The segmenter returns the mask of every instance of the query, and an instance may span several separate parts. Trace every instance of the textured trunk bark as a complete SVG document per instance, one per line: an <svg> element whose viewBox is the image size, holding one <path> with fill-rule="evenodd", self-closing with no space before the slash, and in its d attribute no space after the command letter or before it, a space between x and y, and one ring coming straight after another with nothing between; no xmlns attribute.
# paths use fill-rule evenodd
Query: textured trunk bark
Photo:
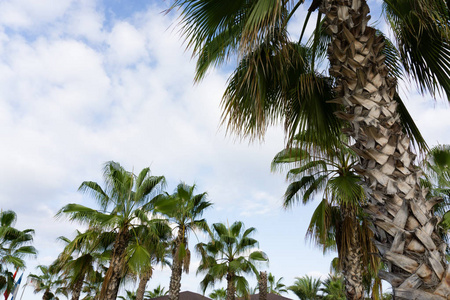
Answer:
<svg viewBox="0 0 450 300"><path fill-rule="evenodd" d="M143 300L146 286L148 282L151 277L152 273L151 271L146 271L141 274L140 279L139 285L136 294L136 299L134 300Z"/></svg>
<svg viewBox="0 0 450 300"><path fill-rule="evenodd" d="M229 272L226 277L227 281L226 300L235 300L236 290L235 291L234 278L234 274Z"/></svg>
<svg viewBox="0 0 450 300"><path fill-rule="evenodd" d="M124 259L125 251L129 241L130 235L128 228L126 228L118 233L115 241L110 262L110 265L106 273L99 298L102 300L116 300L120 282L122 278L123 261Z"/></svg>
<svg viewBox="0 0 450 300"><path fill-rule="evenodd" d="M346 296L348 300L359 300L364 298L364 294L362 282L362 251L357 228L359 225L355 213L355 209L351 208L343 208L343 212L344 222L350 222L353 229L354 229L346 249L343 254L339 253L340 257L342 254L342 265L345 282Z"/></svg>
<svg viewBox="0 0 450 300"><path fill-rule="evenodd" d="M369 202L367 209L374 224L376 245L382 258L389 265L389 272L380 272L380 277L392 283L395 299L446 299L450 294L450 274L444 256L446 245L436 232L437 219L432 212L434 202L425 201L425 191L419 187L419 172L412 162L416 156L410 151L410 139L404 134L396 108L397 104L393 99L396 87L396 80L389 77L382 52L384 42L382 37L377 37L375 29L367 26L369 9L365 0L323 0L321 11L326 15L326 25L333 39L329 47L330 74L336 78L337 102L344 106L344 111L336 113L339 117L349 122L351 126L345 131L356 141L352 147L360 157L358 171L365 179L368 186Z"/></svg>
<svg viewBox="0 0 450 300"><path fill-rule="evenodd" d="M259 287L259 300L267 300L268 286L267 288L268 282L267 272L260 272Z"/></svg>
<svg viewBox="0 0 450 300"><path fill-rule="evenodd" d="M178 257L179 250L180 244L184 241L185 237L184 235L184 231L180 228L178 232L177 238L175 242L173 254L172 271L170 280L169 291L169 300L179 300L179 296L181 285L182 270L183 260Z"/></svg>
<svg viewBox="0 0 450 300"><path fill-rule="evenodd" d="M79 299L81 292L85 275L83 274L82 278L81 278L76 282L72 291L72 300L79 300Z"/></svg>

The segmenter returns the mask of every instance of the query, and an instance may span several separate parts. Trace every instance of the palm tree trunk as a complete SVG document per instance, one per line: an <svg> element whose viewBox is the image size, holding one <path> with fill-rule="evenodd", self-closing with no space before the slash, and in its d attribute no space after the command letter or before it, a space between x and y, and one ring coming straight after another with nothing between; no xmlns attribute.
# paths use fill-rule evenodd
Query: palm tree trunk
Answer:
<svg viewBox="0 0 450 300"><path fill-rule="evenodd" d="M234 278L234 274L230 272L229 272L226 277L227 281L226 300L235 300L236 290L235 292Z"/></svg>
<svg viewBox="0 0 450 300"><path fill-rule="evenodd" d="M339 251L339 257L342 257L342 265L345 282L346 297L350 300L359 300L364 299L364 290L362 280L362 247L359 239L358 224L355 212L355 208L346 206L342 207L343 215L343 226L350 226L352 231L349 241L343 241L341 247L347 247L347 249ZM341 230L347 230L346 228Z"/></svg>
<svg viewBox="0 0 450 300"><path fill-rule="evenodd" d="M326 26L333 38L328 50L330 62L330 74L336 78L337 102L344 106L344 111L336 114L341 118L349 122L351 127L345 131L356 141L352 148L360 157L360 163L357 170L365 179L368 186L369 200L366 210L370 213L374 226L375 241L382 259L389 265L389 272L380 272L380 277L390 282L393 287L395 299L446 299L450 292L450 272L445 261L445 244L437 233L436 226L438 220L433 214L433 202L425 202L425 192L419 185L419 171L412 163L415 156L410 150L410 139L403 133L393 97L396 89L396 82L394 78L389 77L382 52L384 44L383 38L376 35L375 29L367 26L369 9L365 0L323 0L321 11L326 15Z"/></svg>
<svg viewBox="0 0 450 300"><path fill-rule="evenodd" d="M179 295L181 286L182 268L183 260L179 258L179 248L182 242L185 238L184 231L180 228L178 232L178 235L175 241L174 249L173 254L172 271L170 280L169 291L169 297L168 295L169 300L179 300Z"/></svg>
<svg viewBox="0 0 450 300"><path fill-rule="evenodd" d="M152 273L151 268L150 271L144 271L140 277L140 280L138 288L136 294L136 299L134 300L143 300L146 286L148 282L151 277Z"/></svg>
<svg viewBox="0 0 450 300"><path fill-rule="evenodd" d="M100 295L100 299L105 300L116 300L119 288L119 285L122 278L122 273L124 260L125 250L129 242L130 234L127 227L118 233L114 244L109 268L108 269L105 276Z"/></svg>
<svg viewBox="0 0 450 300"><path fill-rule="evenodd" d="M259 285L259 300L267 300L268 286L267 288L268 284L267 272L260 272L260 277L258 287Z"/></svg>
<svg viewBox="0 0 450 300"><path fill-rule="evenodd" d="M85 274L83 274L83 276L76 282L72 291L72 300L79 300L79 299L83 285L84 280L85 276Z"/></svg>

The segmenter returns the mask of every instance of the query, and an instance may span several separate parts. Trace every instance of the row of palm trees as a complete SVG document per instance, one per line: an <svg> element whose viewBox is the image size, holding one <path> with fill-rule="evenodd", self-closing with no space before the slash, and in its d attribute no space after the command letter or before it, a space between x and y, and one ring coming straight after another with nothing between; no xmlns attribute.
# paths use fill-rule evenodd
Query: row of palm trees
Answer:
<svg viewBox="0 0 450 300"><path fill-rule="evenodd" d="M206 221L198 217L213 203L206 201L206 193L194 195L195 186L180 184L172 195L161 191L155 192L162 184L164 178L149 176L149 169L144 169L133 182L134 173L126 172L118 163L110 162L105 165L105 180L107 184L104 190L95 182L83 182L79 190L94 195L102 207L101 211L75 204L68 204L57 213L58 218L67 213L69 219L81 221L89 226L85 232L78 231L73 240L65 237L58 238L66 244L63 252L51 266L38 266L42 274L29 276L35 280L36 292L44 291L43 299L52 299L54 293L71 294L73 300L78 299L83 291L87 296L83 299L103 299L102 293L117 288L111 299L116 299L119 283L127 279L139 279L139 286L136 292L136 299L143 299L147 283L156 264L171 265L168 258L172 258L172 273L169 291L178 298L182 270L189 271L190 251L188 245L188 233L199 228L210 235L210 242L197 244L195 248L202 257L197 273L206 274L200 285L204 292L218 281L227 279L226 299L234 299L236 295L245 295L250 290L245 275L258 274L255 262L268 261L267 257L263 251L247 251L257 246L257 241L251 237L256 229L250 228L245 230L242 222L235 222L231 226L220 223L212 224L212 231ZM339 250L335 268L343 273L346 290L359 288L362 292L364 283L369 283L372 294L381 297L381 282L377 274L383 266L374 254L372 235L361 207L364 197L359 177L354 173L355 154L345 148L326 152L318 150L312 154L303 148L288 148L277 154L272 163L273 170L294 164L295 168L289 170L287 178L292 181L286 191L284 206L288 207L300 199L305 205L315 194L322 193L322 200L313 215L307 235L325 250ZM16 217L12 211L1 213L2 287L10 290L13 282L12 274L6 267L24 268L24 256L37 254L31 245L33 230L19 231L13 227ZM450 146L434 147L422 164L425 174L422 179L422 184L429 187L429 198L442 197L448 199L450 194ZM450 227L450 213L445 214L446 206L441 204L436 211L443 219L441 229L444 234ZM120 233L128 229L128 236L125 244ZM361 274L359 279L347 280L348 275ZM172 237L172 230L178 231L176 237ZM351 262L348 256L356 259Z"/></svg>
<svg viewBox="0 0 450 300"><path fill-rule="evenodd" d="M180 184L172 195L162 192L163 177L150 176L148 167L137 176L126 171L118 163L110 162L105 165L105 188L94 182L83 182L79 190L94 196L99 202L102 209L96 210L76 204L68 204L58 212L57 217L67 216L71 220L76 220L88 225L86 232L78 232L73 240L65 237L58 238L66 244L63 252L51 266L38 266L42 274L29 276L35 280L36 292L43 291L45 300L54 297L53 292L67 295L71 293L73 300L79 299L81 292L87 294L86 299L108 299L103 297L112 297L116 300L119 284L127 279L139 279L139 286L136 292L136 299L143 299L147 283L156 264L171 265L172 271L169 293L178 299L182 270L189 271L190 251L188 245L188 233L199 229L209 234L210 242L197 244L195 248L202 257L197 273L206 274L200 285L204 292L218 281L227 279L226 299L234 299L236 295L245 295L250 290L245 275L258 273L255 263L269 260L263 251L248 251L258 245L257 241L251 237L256 228L244 229L243 222L235 222L231 226L220 223L213 224L211 230L205 219L200 219L202 212L213 204L206 200L206 193L194 195L195 186ZM287 178L292 181L286 191L284 206L288 207L300 199L304 204L312 200L314 195L322 193L322 200L313 215L307 235L326 251L337 250L338 256L335 268L344 275L346 291L359 289L363 293L363 285L368 282L373 296L381 297L381 282L377 274L384 266L374 254L375 248L368 222L361 208L365 195L360 184L360 178L354 172L355 154L345 148L324 151L318 148L312 153L306 148L288 148L277 154L271 164L274 170L294 164L295 168L289 170ZM16 217L12 211L1 212L2 287L10 290L13 282L12 274L6 267L24 268L24 256L37 254L31 245L33 230L19 231L13 227ZM434 147L422 164L425 173L421 183L429 188L428 198L444 197L448 200L450 193L450 146ZM441 225L443 237L450 226L450 215L445 204L438 206L436 212L444 220ZM360 274L359 278L348 280L349 274ZM177 232L176 237L172 237L173 230ZM298 135L295 139L301 139L305 136Z"/></svg>
<svg viewBox="0 0 450 300"><path fill-rule="evenodd" d="M197 273L204 273L205 277L201 284L204 289L225 278L228 283L228 299L234 299L236 291L248 290L248 283L244 275L249 274L258 274L257 263L269 261L265 252L252 250L258 247L258 242L252 237L256 228L245 228L243 223L238 221L230 225L215 223L210 227L202 216L205 210L211 207L213 203L206 199L207 193L195 194L195 187L180 183L172 194L163 191L165 184L164 176L151 176L149 168L145 168L137 175L127 171L116 162L107 162L104 167L104 186L92 181L84 181L78 190L94 198L98 204L98 209L72 203L61 208L56 215L57 218L65 218L85 226L86 231L77 231L75 238L59 237L65 246L58 258L49 266L39 266L40 274L33 274L29 277L34 280L35 292L44 292L43 299L53 299L58 294L70 296L72 300L80 299L81 294L85 295L83 299L117 299L120 285L130 281L139 281L136 292L129 292L138 300L145 299L146 287L156 265L170 266L171 274L168 295L170 299L179 299L182 272L189 272L191 254L188 242L190 233L197 231L206 232L210 242L197 244L195 248L202 258Z"/></svg>

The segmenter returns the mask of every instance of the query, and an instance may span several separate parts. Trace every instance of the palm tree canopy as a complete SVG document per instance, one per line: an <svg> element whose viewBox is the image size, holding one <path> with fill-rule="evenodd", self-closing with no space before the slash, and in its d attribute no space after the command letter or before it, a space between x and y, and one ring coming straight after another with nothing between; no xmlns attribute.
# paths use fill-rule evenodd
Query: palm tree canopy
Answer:
<svg viewBox="0 0 450 300"><path fill-rule="evenodd" d="M347 298L345 292L344 280L343 276L329 275L327 279L323 281L323 285L324 287L320 289L324 294L323 299L326 300L346 300Z"/></svg>
<svg viewBox="0 0 450 300"><path fill-rule="evenodd" d="M34 247L30 245L33 241L34 230L31 229L19 230L14 227L18 217L14 211L9 210L0 212L0 263L5 272L7 267L12 267L15 269L19 268L21 269L25 268L25 263L24 258L28 256L34 257L38 252Z"/></svg>
<svg viewBox="0 0 450 300"><path fill-rule="evenodd" d="M255 264L268 261L267 255L264 252L256 250L251 250L258 246L258 241L251 237L257 229L251 227L245 230L243 222L237 221L230 226L220 223L216 223L212 225L213 231L213 236L210 242L196 244L196 250L201 256L201 261L196 273L207 273L201 283L201 287L204 293L208 287L225 278L230 273L234 278L237 293L246 293L248 289L248 283L243 275L253 273L257 278L259 275Z"/></svg>
<svg viewBox="0 0 450 300"><path fill-rule="evenodd" d="M226 289L224 288L220 288L218 289L214 289L209 295L210 298L214 300L225 300L226 298Z"/></svg>
<svg viewBox="0 0 450 300"><path fill-rule="evenodd" d="M150 168L145 168L137 175L127 171L116 162L110 161L105 164L103 174L105 182L105 186L103 189L97 182L85 181L80 186L78 190L93 197L98 203L101 209L97 210L77 204L69 204L65 206L57 213L56 217L68 216L69 220L110 229L121 228L131 227L134 219L145 223L149 220L146 213L152 209L150 202L152 198L158 196L165 183L165 178L162 176L150 176Z"/></svg>
<svg viewBox="0 0 450 300"><path fill-rule="evenodd" d="M277 281L275 277L272 273L269 273L268 276L268 293L271 293L275 294L280 295L283 293L288 293L286 285L281 282L283 279L283 277L280 277Z"/></svg>
<svg viewBox="0 0 450 300"><path fill-rule="evenodd" d="M68 292L66 288L64 288L65 282L65 278L61 277L54 265L47 266L43 265L38 265L37 268L40 272L40 274L29 274L28 278L31 278L34 282L34 293L44 292L45 293L50 293L53 295L58 294L62 294L68 297Z"/></svg>
<svg viewBox="0 0 450 300"><path fill-rule="evenodd" d="M315 279L307 275L302 277L296 277L295 283L287 288L291 291L301 300L315 300L322 299L320 295L318 295L322 283L320 279Z"/></svg>
<svg viewBox="0 0 450 300"><path fill-rule="evenodd" d="M262 137L267 126L283 119L289 139L298 131L302 131L307 128L312 128L310 140L332 145L342 125L332 114L336 109L336 105L328 102L334 98L332 91L333 79L318 74L314 68L314 61L317 56L325 56L329 39L322 27L321 15L319 12L315 34L308 44L312 52L302 48L301 41L291 41L286 27L300 5L310 5L304 1L274 1L270 0L248 1L233 0L225 2L218 0L175 0L172 8L181 7L181 27L187 43L197 58L197 79L204 78L208 67L220 65L232 57L238 57L240 61L235 71L230 77L227 89L223 98L223 122L228 122L228 129L243 136ZM402 77L401 64L421 88L434 94L443 89L449 96L449 64L443 62L449 60L448 26L449 22L448 9L442 9L445 3L439 0L431 1L398 1L386 0L384 11L389 24L399 27L395 31L396 43L387 40L385 50L386 62L391 73L396 77ZM398 108L406 132L410 134L421 150L427 150L426 144L397 93L394 98L399 103ZM302 32L302 36L311 12L317 9L322 1L312 1ZM423 36L433 41L433 51L428 48L429 44L419 37ZM409 45L400 51L394 45ZM402 12L395 9L398 4L402 5ZM414 27L409 23L414 18ZM414 43L421 47L413 47Z"/></svg>
<svg viewBox="0 0 450 300"><path fill-rule="evenodd" d="M157 287L152 290L148 291L146 291L145 295L145 299L150 299L159 297L164 296L168 294L168 291L165 291L165 287L161 287L161 285L158 285Z"/></svg>
<svg viewBox="0 0 450 300"><path fill-rule="evenodd" d="M295 12L300 6L309 5L308 11L313 12L319 7L322 1L304 1L300 0L292 1L275 1L269 0L247 1L234 0L225 2L218 0L175 0L172 8L182 7L182 32L186 38L187 44L198 58L197 69L197 78L202 78L209 67L220 65L236 54L246 54L253 51L255 47L275 36L277 40L288 41L286 29L291 18ZM411 1L407 0L383 0L383 13L388 23L393 30L395 39L404 69L418 84L421 89L429 91L434 96L441 88L449 97L450 93L450 81L448 77L450 71L448 62L450 58L449 32L450 18L449 10L445 1L437 0L428 1L422 0ZM321 14L319 14L317 23L320 30ZM308 13L306 21L310 20ZM319 29L315 34L319 35Z"/></svg>
<svg viewBox="0 0 450 300"><path fill-rule="evenodd" d="M183 261L183 269L187 272L189 271L190 257L190 253L188 245L188 234L197 230L200 230L206 232L211 232L205 219L201 218L205 210L214 204L211 202L207 201L207 192L196 194L194 193L196 185L190 186L184 183L180 183L171 195L167 193L160 197L155 198L152 202L156 211L168 217L178 231L178 237L174 240L173 258Z"/></svg>

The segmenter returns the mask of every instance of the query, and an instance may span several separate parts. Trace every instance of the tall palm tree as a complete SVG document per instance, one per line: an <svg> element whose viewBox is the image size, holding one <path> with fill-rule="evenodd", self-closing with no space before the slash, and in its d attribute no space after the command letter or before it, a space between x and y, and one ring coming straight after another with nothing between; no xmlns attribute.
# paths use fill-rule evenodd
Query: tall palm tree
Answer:
<svg viewBox="0 0 450 300"><path fill-rule="evenodd" d="M138 222L142 224L150 222L147 214L152 211L151 199L159 195L161 188L165 180L163 176L151 176L149 167L144 169L137 176L132 173L127 171L117 163L112 161L105 163L104 170L105 190L97 182L87 181L83 182L79 188L79 190L95 198L98 202L101 210L97 210L77 204L69 204L65 206L58 212L57 217L66 216L72 221L76 221L93 226L100 226L106 231L116 231L116 235L111 255L110 264L103 283L100 298L107 300L115 300L117 295L124 268L126 256L126 250L133 233L133 229Z"/></svg>
<svg viewBox="0 0 450 300"><path fill-rule="evenodd" d="M360 183L362 179L354 172L354 167L357 163L355 154L344 147L328 149L316 146L313 153L308 152L308 146L300 142L301 147L286 149L277 154L272 163L273 170L288 166L295 166L288 171L287 179L292 181L285 192L284 207L288 207L300 200L305 204L314 199L315 195L319 194L323 199L314 212L306 235L323 248L324 252L330 249L338 249L340 267L345 277L345 285L348 299L360 299L364 297L363 279L364 275L374 276L372 270L378 271L380 260L372 254L377 250L372 242L373 236L361 208L365 203L365 195L364 190ZM298 135L294 140L299 141L305 135Z"/></svg>
<svg viewBox="0 0 450 300"><path fill-rule="evenodd" d="M383 5L385 16L394 33L398 50L386 54L386 40L368 23L370 10L365 0L314 0L308 9L309 13L319 10L316 29L312 44L313 51L321 48L319 33L326 29L328 40L327 45L328 51L329 73L334 82L334 102L341 108L335 113L348 127L346 132L352 139L352 147L361 159L357 171L365 180L369 197L368 209L374 224L375 238L380 256L390 264L389 273L380 273L394 288L394 295L399 299L422 298L446 298L450 293L450 277L445 259L445 245L437 233L436 220L432 214L433 204L426 202L425 192L419 185L419 173L413 162L416 155L411 152L410 139L403 130L401 118L397 111L398 105L395 99L398 73L387 65L393 53L398 54L405 72L416 81L421 92L429 91L434 96L442 91L450 98L450 83L449 2L440 0L384 0ZM182 7L183 28L188 44L198 57L197 68L197 78L201 78L209 67L222 63L236 52L244 59L249 58L254 71L260 62L276 85L289 84L288 69L293 64L288 54L293 44L288 37L286 27L295 11L306 1L268 0L248 1L192 0L176 0L174 6ZM241 96L225 98L225 115L230 118L229 124L232 130L243 133L263 133L267 125L283 117L290 130L298 125L309 126L316 120L300 123L289 118L294 116L286 89L273 89L273 97L268 99L260 83L268 83L261 72L255 76L250 72L243 72L242 84L230 88L250 91L258 97L246 98ZM314 75L308 80L298 81L299 95L308 94L318 81ZM269 64L266 57L275 52L283 54L277 56L279 64ZM263 46L270 51L253 55Z"/></svg>
<svg viewBox="0 0 450 300"><path fill-rule="evenodd" d="M320 279L315 279L307 275L302 277L296 277L295 283L287 288L291 291L301 300L317 300L322 299L322 296L318 294L320 290L320 287L322 283Z"/></svg>
<svg viewBox="0 0 450 300"><path fill-rule="evenodd" d="M205 210L213 204L206 200L207 192L195 195L194 193L196 186L189 186L184 183L180 183L173 194L167 194L163 197L156 198L153 202L156 210L168 217L170 221L174 224L177 234L172 244L172 271L170 279L169 292L169 300L178 300L180 291L181 283L182 271L189 272L190 256L190 251L188 245L188 234L196 230L201 230L205 232L210 231L206 220L201 218Z"/></svg>
<svg viewBox="0 0 450 300"><path fill-rule="evenodd" d="M33 241L34 230L30 229L20 230L15 228L14 226L17 220L17 214L13 211L9 210L0 212L0 290L6 289L8 294L14 283L12 270L8 270L8 268L12 268L13 270L24 269L25 267L25 262L24 258L36 256L37 251L34 247L30 245Z"/></svg>
<svg viewBox="0 0 450 300"><path fill-rule="evenodd" d="M261 251L251 251L251 249L258 246L258 241L252 237L256 230L253 226L245 230L243 222L237 221L230 226L220 223L216 223L212 225L214 235L210 242L196 244L196 250L201 254L201 261L197 273L207 273L200 284L204 293L209 286L213 286L216 282L226 278L227 284L226 300L234 300L237 292L242 295L247 295L249 286L244 274L254 274L258 279L259 275L255 263L268 261L267 255Z"/></svg>

